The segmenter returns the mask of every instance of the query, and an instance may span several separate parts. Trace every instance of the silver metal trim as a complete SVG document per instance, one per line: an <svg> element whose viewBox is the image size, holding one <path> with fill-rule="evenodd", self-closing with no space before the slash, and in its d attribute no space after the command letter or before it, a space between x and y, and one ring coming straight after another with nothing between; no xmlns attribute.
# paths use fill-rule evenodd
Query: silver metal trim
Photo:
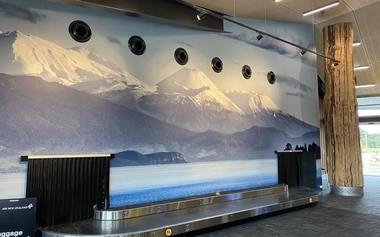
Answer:
<svg viewBox="0 0 380 237"><path fill-rule="evenodd" d="M362 187L353 187L335 186L331 186L331 193L332 193L339 196L345 196L360 197L364 196L364 188Z"/></svg>
<svg viewBox="0 0 380 237"><path fill-rule="evenodd" d="M249 218L271 213L318 202L318 201L322 194L314 195L313 196L296 199L278 203L271 205L263 206L247 209L232 213L227 213L217 216L211 216L206 218L194 220L194 221L172 225L162 226L148 230L125 233L105 234L107 235L99 234L92 234L62 233L58 233L50 231L42 231L42 237L84 237L82 236L91 237L101 237L99 236L116 237L163 237L177 235L210 227L219 225L231 222ZM170 235L166 234L170 229Z"/></svg>
<svg viewBox="0 0 380 237"><path fill-rule="evenodd" d="M275 152L280 153L290 153L288 152L293 153L301 153L304 151L302 150L278 150Z"/></svg>
<svg viewBox="0 0 380 237"><path fill-rule="evenodd" d="M35 155L25 156L29 159L53 159L60 158L87 158L96 157L100 158L105 157L103 158L108 158L112 156L112 154L74 154L70 155Z"/></svg>
<svg viewBox="0 0 380 237"><path fill-rule="evenodd" d="M160 213L189 208L226 202L243 199L256 197L260 196L288 192L288 185L284 184L280 184L278 185L258 188L245 191L237 193L232 193L216 195L198 198L182 200L180 201L166 203L147 206L133 208L127 209L122 209L94 210L94 220L118 220L138 217Z"/></svg>

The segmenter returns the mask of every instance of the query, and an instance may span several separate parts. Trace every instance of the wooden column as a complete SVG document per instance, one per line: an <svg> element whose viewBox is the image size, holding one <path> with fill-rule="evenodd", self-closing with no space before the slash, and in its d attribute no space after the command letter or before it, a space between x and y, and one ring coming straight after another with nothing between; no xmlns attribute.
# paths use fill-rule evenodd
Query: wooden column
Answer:
<svg viewBox="0 0 380 237"><path fill-rule="evenodd" d="M324 47L324 54L341 62L336 67L331 60L325 58L325 80L326 92L323 104L324 114L326 151L327 159L327 170L332 193L339 195L350 196L362 196L364 183L361 152L358 114L357 110L358 108L355 87L353 55L353 29L351 23L338 23L338 24L327 26L323 29Z"/></svg>

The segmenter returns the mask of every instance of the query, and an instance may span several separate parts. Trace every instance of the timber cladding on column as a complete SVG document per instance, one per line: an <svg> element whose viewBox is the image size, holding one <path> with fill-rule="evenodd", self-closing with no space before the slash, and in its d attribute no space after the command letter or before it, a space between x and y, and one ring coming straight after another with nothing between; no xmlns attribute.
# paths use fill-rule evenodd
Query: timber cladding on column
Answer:
<svg viewBox="0 0 380 237"><path fill-rule="evenodd" d="M360 141L359 125L355 87L353 56L353 29L351 23L338 23L338 24L326 26L323 30L324 46L324 54L329 57L334 58L340 61L339 65L334 67L331 60L325 58L325 78L326 92L323 105L324 109L325 117L327 168L329 178L329 182L332 186L343 187L363 187L363 174Z"/></svg>

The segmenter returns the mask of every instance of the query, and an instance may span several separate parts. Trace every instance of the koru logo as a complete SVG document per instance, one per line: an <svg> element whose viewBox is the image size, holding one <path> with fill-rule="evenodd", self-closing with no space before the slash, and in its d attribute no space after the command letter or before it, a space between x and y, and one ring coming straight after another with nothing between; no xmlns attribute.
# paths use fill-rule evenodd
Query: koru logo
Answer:
<svg viewBox="0 0 380 237"><path fill-rule="evenodd" d="M0 232L0 237L16 237L21 236L23 235L23 231L12 231L10 232Z"/></svg>

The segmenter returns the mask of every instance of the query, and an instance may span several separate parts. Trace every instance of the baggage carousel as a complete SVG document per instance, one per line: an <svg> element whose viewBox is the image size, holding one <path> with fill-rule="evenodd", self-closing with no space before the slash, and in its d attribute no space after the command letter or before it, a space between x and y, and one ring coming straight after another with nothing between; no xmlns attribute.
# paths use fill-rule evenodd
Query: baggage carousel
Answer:
<svg viewBox="0 0 380 237"><path fill-rule="evenodd" d="M88 220L77 222L46 227L38 230L42 237L80 237L87 236L96 237L101 236L124 237L158 237L182 235L203 229L255 217L308 205L316 205L320 199L322 194L319 190L299 187L288 189L288 185L278 185L234 192L224 193L217 193L213 195L156 203L148 205L104 210L95 210L93 218Z"/></svg>

